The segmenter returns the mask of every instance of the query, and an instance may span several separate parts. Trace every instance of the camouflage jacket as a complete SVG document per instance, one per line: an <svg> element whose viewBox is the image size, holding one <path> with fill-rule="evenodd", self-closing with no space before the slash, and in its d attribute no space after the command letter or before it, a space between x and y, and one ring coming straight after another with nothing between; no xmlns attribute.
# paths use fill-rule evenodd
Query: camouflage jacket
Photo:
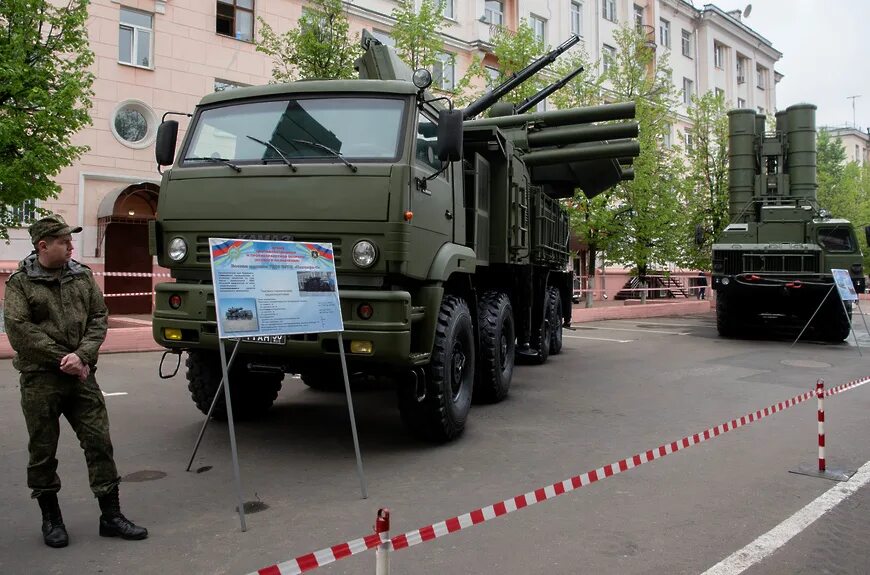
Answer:
<svg viewBox="0 0 870 575"><path fill-rule="evenodd" d="M17 271L10 276L6 283L4 313L5 327L11 347L17 352L13 364L20 372L58 371L61 358L72 351L87 364L93 367L97 361L99 349L105 338L108 324L108 312L103 296L88 267L73 260L66 265L59 276L41 268L34 252L21 262Z"/></svg>

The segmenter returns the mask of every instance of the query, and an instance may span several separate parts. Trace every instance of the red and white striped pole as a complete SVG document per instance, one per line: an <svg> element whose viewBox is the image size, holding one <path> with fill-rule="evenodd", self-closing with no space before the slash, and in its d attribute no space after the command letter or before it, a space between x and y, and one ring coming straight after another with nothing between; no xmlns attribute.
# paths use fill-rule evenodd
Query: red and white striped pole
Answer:
<svg viewBox="0 0 870 575"><path fill-rule="evenodd" d="M825 418L824 407L824 381L820 379L817 381L816 388L816 393L818 401L818 435L819 455L818 464L820 473L824 473L826 469L825 454L825 441L824 422Z"/></svg>
<svg viewBox="0 0 870 575"><path fill-rule="evenodd" d="M390 562L389 553L391 545L389 536L390 524L390 511L386 508L382 508L378 510L374 531L376 535L380 535L383 542L376 547L376 575L389 575L390 571Z"/></svg>

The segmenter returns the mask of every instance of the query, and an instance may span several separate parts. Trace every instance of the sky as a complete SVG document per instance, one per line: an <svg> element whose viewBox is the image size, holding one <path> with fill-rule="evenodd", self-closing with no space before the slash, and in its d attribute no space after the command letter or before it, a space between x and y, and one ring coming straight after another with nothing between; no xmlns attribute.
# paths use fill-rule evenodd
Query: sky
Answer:
<svg viewBox="0 0 870 575"><path fill-rule="evenodd" d="M852 100L847 98L856 94L854 122L863 132L870 126L870 53L868 39L870 28L870 0L693 0L694 7L701 8L705 4L712 3L724 11L743 9L751 3L752 7L749 15L742 22L770 41L783 55L774 69L785 76L776 87L777 110L782 110L795 103L808 102L818 106L816 120L818 126L853 126Z"/></svg>

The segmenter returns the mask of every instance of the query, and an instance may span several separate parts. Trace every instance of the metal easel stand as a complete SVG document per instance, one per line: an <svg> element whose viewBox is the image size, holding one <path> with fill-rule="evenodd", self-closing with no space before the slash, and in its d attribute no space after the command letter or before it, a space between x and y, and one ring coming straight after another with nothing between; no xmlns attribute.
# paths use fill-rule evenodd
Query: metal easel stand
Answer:
<svg viewBox="0 0 870 575"><path fill-rule="evenodd" d="M836 287L836 283L834 283L826 294L822 301L812 315L797 337L791 345L790 348L794 346L806 330ZM855 340L856 347L859 357L863 357L857 338L857 336L850 323L850 330L852 333ZM848 312L845 305L845 302L840 298L845 317L848 318ZM865 329L867 325L864 319ZM858 308L860 312L860 307L858 304ZM862 313L862 320L863 318L863 311Z"/></svg>
<svg viewBox="0 0 870 575"><path fill-rule="evenodd" d="M240 519L241 531L246 532L246 526L243 502L241 492L241 483L232 409L232 404L228 378L228 372L237 354L241 341L237 339L228 363L226 356L225 347L222 340L219 347L222 371L222 381L216 392L190 457L186 470L189 471L199 447L218 400L222 392L226 395L227 417L230 437L231 451L238 503L238 510Z"/></svg>
<svg viewBox="0 0 870 575"><path fill-rule="evenodd" d="M362 463L361 455L356 427L355 418L349 382L349 377L347 368L343 343L343 336L342 332L338 332L338 345L342 367L350 420L355 452L358 474L361 486L362 498L368 499L367 488Z"/></svg>

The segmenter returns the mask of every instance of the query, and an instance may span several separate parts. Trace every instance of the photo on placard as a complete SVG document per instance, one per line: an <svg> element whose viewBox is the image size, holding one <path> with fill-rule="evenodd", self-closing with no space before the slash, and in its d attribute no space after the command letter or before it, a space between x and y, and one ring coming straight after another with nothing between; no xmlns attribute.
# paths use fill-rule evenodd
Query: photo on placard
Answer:
<svg viewBox="0 0 870 575"><path fill-rule="evenodd" d="M298 286L300 292L314 293L321 292L336 292L336 280L334 272L318 272L297 272L297 278Z"/></svg>
<svg viewBox="0 0 870 575"><path fill-rule="evenodd" d="M220 309L218 313L222 327L222 331L226 333L249 332L258 330L259 327L257 313L256 299L252 298L229 298L220 300Z"/></svg>

